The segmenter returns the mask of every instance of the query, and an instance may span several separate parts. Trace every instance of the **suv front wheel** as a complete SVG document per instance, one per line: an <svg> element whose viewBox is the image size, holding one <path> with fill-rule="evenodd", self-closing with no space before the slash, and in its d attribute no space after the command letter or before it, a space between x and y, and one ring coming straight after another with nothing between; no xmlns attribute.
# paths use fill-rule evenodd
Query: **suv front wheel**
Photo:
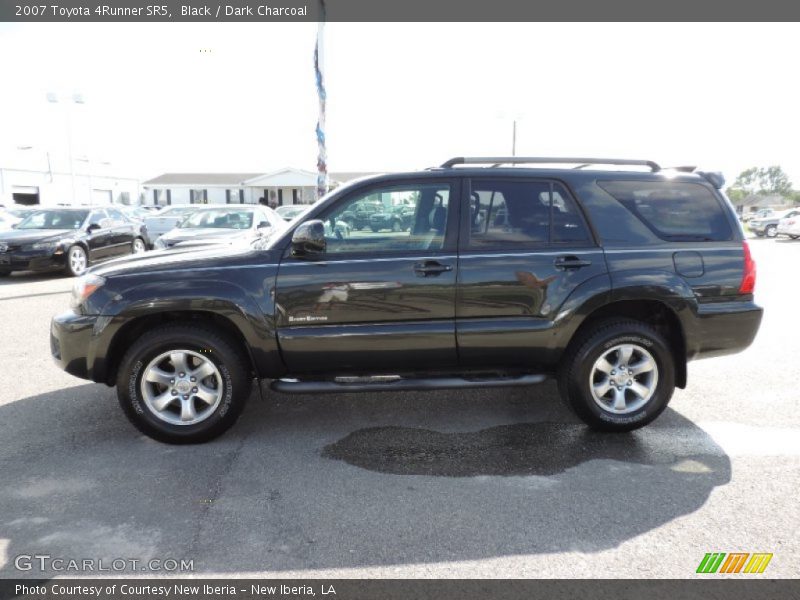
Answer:
<svg viewBox="0 0 800 600"><path fill-rule="evenodd" d="M234 424L241 412L249 395L252 381L246 368L248 362L236 343L217 330L204 326L166 325L144 334L131 345L121 362L116 381L118 400L128 419L143 433L159 441L176 444L205 442L219 436Z"/></svg>
<svg viewBox="0 0 800 600"><path fill-rule="evenodd" d="M632 430L650 423L665 409L674 391L674 359L667 342L660 334L646 324L636 321L615 320L602 323L585 334L563 361L558 380L560 393L566 402L585 423L597 430L619 432Z"/></svg>

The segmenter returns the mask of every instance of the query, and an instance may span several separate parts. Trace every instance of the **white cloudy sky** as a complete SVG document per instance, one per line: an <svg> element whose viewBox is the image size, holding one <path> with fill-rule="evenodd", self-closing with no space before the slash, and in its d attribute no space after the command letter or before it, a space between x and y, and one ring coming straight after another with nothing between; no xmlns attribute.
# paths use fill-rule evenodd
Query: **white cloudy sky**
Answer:
<svg viewBox="0 0 800 600"><path fill-rule="evenodd" d="M333 23L326 26L326 68L328 95L329 170L390 170L432 166L453 155L509 154L512 117L519 116L518 155L579 155L652 158L666 164L695 164L733 176L750 165L781 164L800 188L800 136L796 68L798 24L347 24ZM314 130L317 106L312 63L316 24L42 24L0 25L0 160L34 160L38 152L50 152L56 162L66 155L66 110L71 112L75 155L113 162L114 170L146 177L169 171L267 171L287 165L314 170L316 158ZM48 104L44 97L51 90L67 98L76 90L86 97L86 105Z"/></svg>

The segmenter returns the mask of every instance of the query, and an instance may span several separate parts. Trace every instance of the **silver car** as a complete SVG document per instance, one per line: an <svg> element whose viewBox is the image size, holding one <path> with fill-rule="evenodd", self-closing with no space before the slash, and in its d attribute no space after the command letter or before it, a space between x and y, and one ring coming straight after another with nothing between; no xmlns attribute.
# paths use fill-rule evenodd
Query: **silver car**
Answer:
<svg viewBox="0 0 800 600"><path fill-rule="evenodd" d="M150 244L154 247L161 236L174 228L182 222L186 217L203 207L196 205L183 206L167 206L152 216L144 215L144 222L147 229Z"/></svg>

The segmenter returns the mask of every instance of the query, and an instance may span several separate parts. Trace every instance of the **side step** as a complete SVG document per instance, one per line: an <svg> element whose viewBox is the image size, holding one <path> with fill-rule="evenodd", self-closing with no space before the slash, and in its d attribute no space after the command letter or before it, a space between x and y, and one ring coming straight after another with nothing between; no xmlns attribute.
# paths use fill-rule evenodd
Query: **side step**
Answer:
<svg viewBox="0 0 800 600"><path fill-rule="evenodd" d="M313 393L338 393L376 391L417 391L472 388L511 387L532 385L545 381L548 376L541 374L528 374L517 376L502 376L469 378L459 377L407 378L392 376L339 377L333 380L312 380L286 379L273 380L269 386L277 392L302 394Z"/></svg>

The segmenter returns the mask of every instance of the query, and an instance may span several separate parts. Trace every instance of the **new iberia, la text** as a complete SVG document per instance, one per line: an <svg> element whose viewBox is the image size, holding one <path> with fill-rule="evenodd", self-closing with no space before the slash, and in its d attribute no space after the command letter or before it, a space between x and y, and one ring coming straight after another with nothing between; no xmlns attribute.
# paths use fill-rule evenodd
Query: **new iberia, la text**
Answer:
<svg viewBox="0 0 800 600"><path fill-rule="evenodd" d="M15 595L20 596L48 596L92 597L101 598L117 595L138 597L151 596L169 597L174 596L211 597L247 595L254 597L268 597L303 596L310 597L323 596L332 597L336 595L335 586L328 584L303 585L281 584L214 585L208 584L197 585L189 584L155 585L141 584L80 585L58 582L56 583L28 585L22 584L15 585Z"/></svg>

